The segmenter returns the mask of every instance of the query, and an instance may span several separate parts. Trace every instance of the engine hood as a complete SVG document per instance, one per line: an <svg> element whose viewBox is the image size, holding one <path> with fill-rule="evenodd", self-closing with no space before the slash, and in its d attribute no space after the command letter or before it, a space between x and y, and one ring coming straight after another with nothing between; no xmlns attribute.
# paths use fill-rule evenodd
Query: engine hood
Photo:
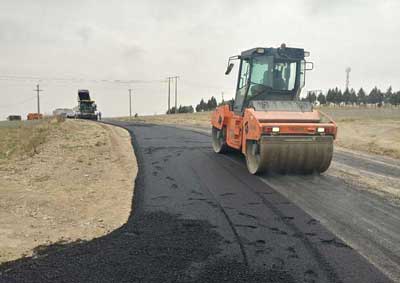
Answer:
<svg viewBox="0 0 400 283"><path fill-rule="evenodd" d="M253 116L261 123L274 123L278 122L297 123L319 123L321 119L320 115L318 111L314 110L310 112L305 112L283 111L256 111L251 109Z"/></svg>
<svg viewBox="0 0 400 283"><path fill-rule="evenodd" d="M313 105L311 103L303 101L284 101L280 100L276 101L266 100L256 100L249 103L249 111L252 111L252 115L261 123L285 122L290 123L316 123L320 122L321 118L319 112L313 109Z"/></svg>

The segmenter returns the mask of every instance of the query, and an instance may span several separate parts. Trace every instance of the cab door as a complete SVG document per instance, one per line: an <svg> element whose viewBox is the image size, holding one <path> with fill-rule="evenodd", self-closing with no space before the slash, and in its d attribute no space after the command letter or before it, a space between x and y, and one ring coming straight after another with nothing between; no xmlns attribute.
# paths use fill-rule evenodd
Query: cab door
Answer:
<svg viewBox="0 0 400 283"><path fill-rule="evenodd" d="M236 94L233 109L234 114L230 120L227 129L227 142L229 146L237 149L241 148L242 139L242 135L243 129L242 130L243 113L244 109L243 108L244 102L248 91L249 85L250 66L249 59L242 59L241 61Z"/></svg>

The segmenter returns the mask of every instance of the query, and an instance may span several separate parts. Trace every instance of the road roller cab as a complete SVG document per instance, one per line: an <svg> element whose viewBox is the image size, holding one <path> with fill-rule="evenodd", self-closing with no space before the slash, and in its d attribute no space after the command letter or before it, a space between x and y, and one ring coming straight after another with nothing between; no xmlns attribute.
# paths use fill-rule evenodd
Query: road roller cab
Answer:
<svg viewBox="0 0 400 283"><path fill-rule="evenodd" d="M323 172L328 169L332 158L333 150L333 141L336 137L337 127L333 120L323 113L314 109L312 103L299 101L300 94L305 82L306 71L312 69L313 64L304 60L310 53L298 48L288 48L283 44L278 48L256 48L245 51L239 55L230 57L228 61L228 67L225 74L229 74L234 66L234 60L239 63L238 77L236 95L233 104L225 105L218 107L211 116L213 147L216 152L221 153L230 148L242 151L246 158L247 166L250 172L254 174L266 171L272 171L286 173L302 173Z"/></svg>

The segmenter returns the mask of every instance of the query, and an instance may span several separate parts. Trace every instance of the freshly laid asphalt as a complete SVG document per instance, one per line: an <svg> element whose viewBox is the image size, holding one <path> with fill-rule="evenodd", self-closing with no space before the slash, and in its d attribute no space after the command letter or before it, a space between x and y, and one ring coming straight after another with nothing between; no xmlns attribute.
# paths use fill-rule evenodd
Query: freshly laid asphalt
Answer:
<svg viewBox="0 0 400 283"><path fill-rule="evenodd" d="M238 158L232 159L213 153L208 136L186 130L163 126L114 122L130 130L139 167L132 204L132 212L126 224L109 234L93 240L39 247L33 258L24 258L0 265L0 282L353 282L392 282L373 265L328 230L320 223L256 176L250 175Z"/></svg>

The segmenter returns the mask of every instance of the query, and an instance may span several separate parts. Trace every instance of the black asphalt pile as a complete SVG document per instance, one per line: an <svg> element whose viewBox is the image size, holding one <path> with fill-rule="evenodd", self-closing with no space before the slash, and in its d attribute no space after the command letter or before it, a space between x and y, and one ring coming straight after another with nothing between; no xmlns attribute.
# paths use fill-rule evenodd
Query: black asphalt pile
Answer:
<svg viewBox="0 0 400 283"><path fill-rule="evenodd" d="M244 282L242 283L249 282L249 283L256 282L265 282L296 283L295 279L291 276L289 272L287 271L276 269L267 269L255 271L256 270L251 270L244 264L240 262L234 261L223 260L219 260L204 267L202 272L196 280L197 283L206 282ZM312 281L304 281L307 282L314 282Z"/></svg>
<svg viewBox="0 0 400 283"><path fill-rule="evenodd" d="M5 264L0 267L0 282L6 282L155 282L168 282L185 281L186 271L190 266L192 262L202 262L219 252L218 245L221 238L206 221L194 220L184 220L162 212L151 213L135 218L118 230L106 236L87 242L64 244L54 244L46 248L42 247L37 252L35 258L25 258Z"/></svg>
<svg viewBox="0 0 400 283"><path fill-rule="evenodd" d="M225 282L294 282L290 275L281 271L269 270L254 272L242 263L223 261L201 265L217 255L220 251L218 247L222 238L208 222L197 220L187 220L161 212L156 212L137 217L118 230L106 236L90 241L85 242L81 241L67 244L57 243L46 247L42 246L37 249L34 257L24 258L0 266L0 282ZM197 266L192 263L200 263L200 275Z"/></svg>

